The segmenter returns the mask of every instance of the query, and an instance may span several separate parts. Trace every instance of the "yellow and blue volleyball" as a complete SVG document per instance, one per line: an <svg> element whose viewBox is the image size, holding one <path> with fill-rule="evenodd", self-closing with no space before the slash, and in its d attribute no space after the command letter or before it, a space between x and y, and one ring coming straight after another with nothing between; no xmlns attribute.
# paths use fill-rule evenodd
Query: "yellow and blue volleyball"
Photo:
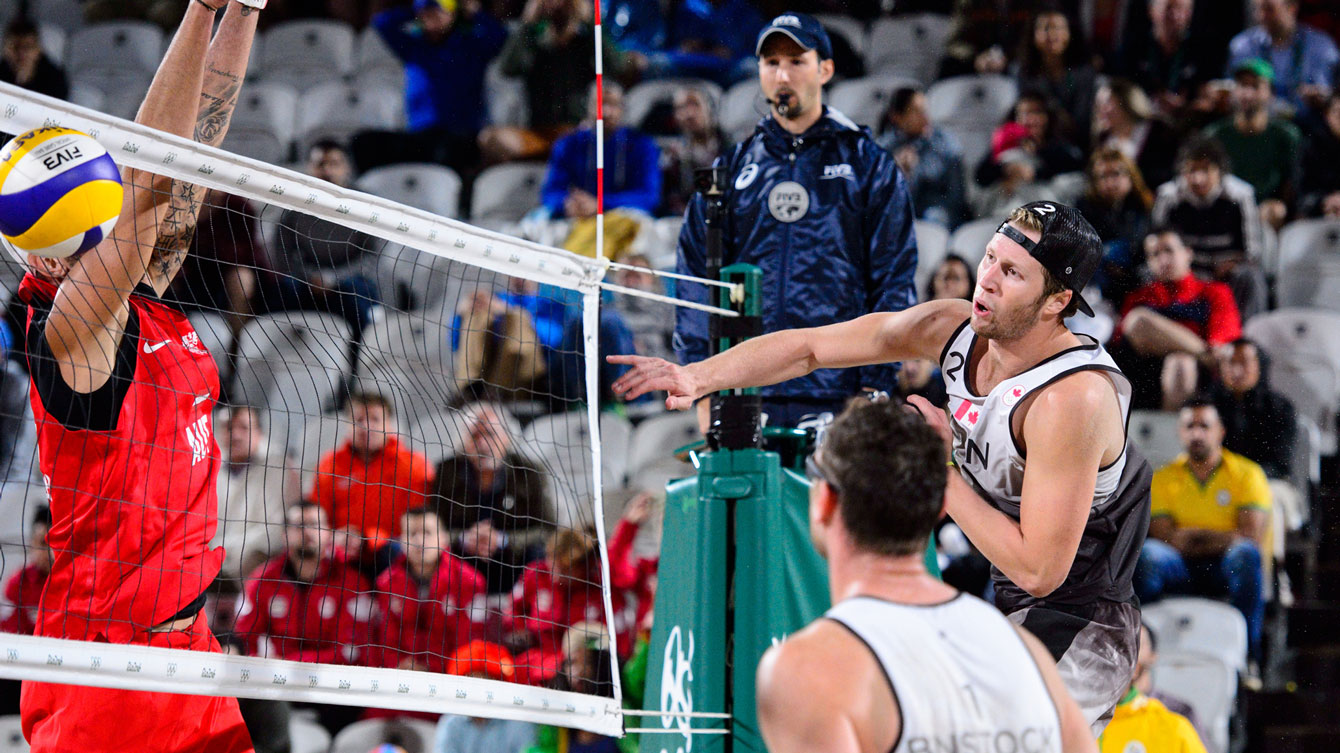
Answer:
<svg viewBox="0 0 1340 753"><path fill-rule="evenodd" d="M57 127L44 127L21 134L0 150L0 236L15 252L53 258L67 258L91 249L109 235L121 212L124 191L117 166L110 154L92 137L75 130Z"/></svg>

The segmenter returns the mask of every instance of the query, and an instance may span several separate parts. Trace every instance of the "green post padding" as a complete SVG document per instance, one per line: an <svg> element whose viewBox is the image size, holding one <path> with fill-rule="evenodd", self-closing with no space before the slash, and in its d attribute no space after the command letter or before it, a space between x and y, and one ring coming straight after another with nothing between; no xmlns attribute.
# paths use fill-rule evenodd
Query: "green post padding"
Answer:
<svg viewBox="0 0 1340 753"><path fill-rule="evenodd" d="M648 654L645 709L666 712L726 710L728 687L726 652L727 556L726 506L718 500L698 498L699 478L669 482L666 498L654 622ZM726 742L723 736L688 736L677 734L642 734L640 753L692 753L726 751ZM681 730L703 725L701 721L665 716L628 719L628 726Z"/></svg>

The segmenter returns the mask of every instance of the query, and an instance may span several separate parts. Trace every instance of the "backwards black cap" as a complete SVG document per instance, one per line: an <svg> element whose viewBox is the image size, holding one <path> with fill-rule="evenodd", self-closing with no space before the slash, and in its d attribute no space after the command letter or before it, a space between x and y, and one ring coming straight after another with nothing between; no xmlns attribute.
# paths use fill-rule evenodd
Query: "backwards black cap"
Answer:
<svg viewBox="0 0 1340 753"><path fill-rule="evenodd" d="M1089 284L1103 257L1102 242L1097 232L1076 208L1056 202L1032 202L1021 206L1040 221L1042 228L1040 241L1034 242L1006 221L996 230L1020 245L1037 260L1066 288L1072 291L1079 310L1089 316L1094 316L1093 310L1080 293Z"/></svg>

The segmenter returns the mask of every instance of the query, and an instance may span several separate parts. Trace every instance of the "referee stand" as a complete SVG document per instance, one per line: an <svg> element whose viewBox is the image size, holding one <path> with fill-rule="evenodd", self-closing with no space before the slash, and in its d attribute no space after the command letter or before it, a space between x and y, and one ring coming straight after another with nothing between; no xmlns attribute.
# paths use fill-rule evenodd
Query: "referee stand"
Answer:
<svg viewBox="0 0 1340 753"><path fill-rule="evenodd" d="M801 469L814 437L804 430L763 430L759 389L726 390L711 397L711 423L705 446L692 454L697 476L668 483L645 701L647 716L626 726L648 732L640 740L640 753L687 753L691 751L765 751L756 716L754 684L758 662L769 647L819 617L831 606L826 565L811 544L808 513L810 484ZM711 328L715 353L762 333L759 268L744 263L721 267L722 224L726 216L723 189L728 178L722 167L698 171L698 190L705 195L709 275L732 285L718 289L718 306L737 312L738 317L713 317ZM927 551L927 564L938 577L933 541Z"/></svg>

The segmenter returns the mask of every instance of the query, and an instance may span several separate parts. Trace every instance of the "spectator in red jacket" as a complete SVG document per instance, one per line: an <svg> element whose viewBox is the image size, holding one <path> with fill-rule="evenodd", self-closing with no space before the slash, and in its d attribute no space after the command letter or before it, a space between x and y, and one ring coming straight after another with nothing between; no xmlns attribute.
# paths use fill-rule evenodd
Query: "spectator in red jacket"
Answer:
<svg viewBox="0 0 1340 753"><path fill-rule="evenodd" d="M345 444L322 458L318 466L312 493L312 500L322 507L334 529L355 529L365 540L361 548L365 572L379 573L389 561L391 553L387 545L398 536L401 517L408 509L424 506L434 473L424 456L401 444L395 433L393 411L385 396L373 393L357 393L350 397L348 408L352 429Z"/></svg>
<svg viewBox="0 0 1340 753"><path fill-rule="evenodd" d="M31 526L25 566L9 578L4 589L4 599L0 607L0 632L33 635L36 626L40 601L50 570L51 554L47 539L51 521L50 509L45 505L41 505L36 508Z"/></svg>
<svg viewBox="0 0 1340 753"><path fill-rule="evenodd" d="M658 559L638 556L634 551L634 543L642 525L649 517L654 507L654 498L649 492L640 492L628 502L608 544L608 556L612 588L622 592L625 598L631 596L636 609L634 624L638 630L643 627L652 611L656 586Z"/></svg>
<svg viewBox="0 0 1340 753"><path fill-rule="evenodd" d="M545 559L532 564L514 589L511 609L513 633L510 642L518 649L517 670L519 681L540 684L551 680L561 667L563 656L563 638L568 628L580 622L605 622L604 600L600 583L600 566L595 538L585 532L563 529L552 535ZM615 589L611 595L621 652L625 657L632 644L634 625L627 615L622 591Z"/></svg>
<svg viewBox="0 0 1340 753"><path fill-rule="evenodd" d="M1111 351L1133 383L1135 408L1161 407L1172 411L1195 393L1203 364L1208 367L1215 347L1234 341L1241 335L1240 313L1230 288L1224 283L1204 280L1195 276L1191 268L1193 254L1176 230L1166 226L1154 230L1145 240L1146 262L1155 280L1137 289L1127 296Z"/></svg>
<svg viewBox="0 0 1340 753"><path fill-rule="evenodd" d="M378 620L377 631L383 666L443 672L448 659L458 647L470 639L472 607L476 599L486 593L485 579L473 568L447 550L448 537L438 513L420 506L405 513L401 520L403 553L377 579Z"/></svg>
<svg viewBox="0 0 1340 753"><path fill-rule="evenodd" d="M373 600L365 594L371 586L357 571L343 565L333 557L332 532L323 508L304 500L286 510L285 551L254 571L246 584L243 604L236 624L236 635L245 645L245 654L289 660L336 664L360 664L368 646Z"/></svg>

